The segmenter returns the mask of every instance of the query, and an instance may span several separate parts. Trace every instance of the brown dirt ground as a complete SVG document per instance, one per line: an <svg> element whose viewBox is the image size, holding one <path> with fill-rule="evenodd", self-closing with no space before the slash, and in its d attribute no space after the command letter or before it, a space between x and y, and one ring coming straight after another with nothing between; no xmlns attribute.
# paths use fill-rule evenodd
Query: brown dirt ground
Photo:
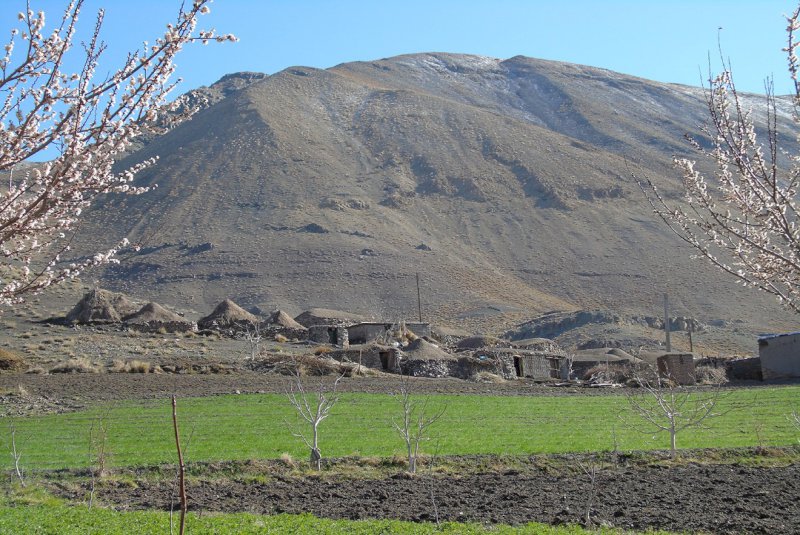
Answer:
<svg viewBox="0 0 800 535"><path fill-rule="evenodd" d="M198 512L241 511L262 514L309 512L320 517L354 519L387 518L432 522L436 520L518 524L534 521L556 524L585 523L588 509L592 523L636 530L659 529L681 532L730 533L800 533L800 465L760 468L726 464L649 465L636 466L621 458L617 464L598 471L594 488L589 478L578 470L559 474L547 469L529 470L524 467L496 472L480 472L461 476L424 474L413 477L399 474L380 479L341 479L310 476L302 477L278 476L267 482L240 481L235 479L193 480L188 486L190 509ZM174 482L140 480L134 486L129 482L105 481L96 492L99 501L120 509L170 509L176 503ZM64 496L79 500L88 489L61 489Z"/></svg>

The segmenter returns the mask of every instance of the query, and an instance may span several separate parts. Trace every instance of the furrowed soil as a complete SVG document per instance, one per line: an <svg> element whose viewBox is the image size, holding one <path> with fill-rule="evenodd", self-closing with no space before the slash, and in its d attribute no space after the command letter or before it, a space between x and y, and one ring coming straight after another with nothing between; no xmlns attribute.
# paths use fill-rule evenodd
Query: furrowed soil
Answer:
<svg viewBox="0 0 800 535"><path fill-rule="evenodd" d="M800 533L800 465L756 467L733 464L690 463L669 466L656 463L640 466L621 458L614 464L597 471L594 484L581 468L592 461L575 456L572 470L555 470L532 463L517 469L449 475L426 473L414 477L401 473L378 479L347 479L324 476L275 476L264 482L226 478L189 481L188 487L189 509L197 512L310 513L321 517L349 519L387 518L429 522L440 521L470 521L488 524L519 524L535 521L553 524L586 523L587 510L591 523L636 530L661 529L678 532L729 533ZM137 480L136 483L105 480L96 491L97 500L119 509L177 509L174 481ZM86 486L79 489L62 487L61 495L78 500L89 491Z"/></svg>

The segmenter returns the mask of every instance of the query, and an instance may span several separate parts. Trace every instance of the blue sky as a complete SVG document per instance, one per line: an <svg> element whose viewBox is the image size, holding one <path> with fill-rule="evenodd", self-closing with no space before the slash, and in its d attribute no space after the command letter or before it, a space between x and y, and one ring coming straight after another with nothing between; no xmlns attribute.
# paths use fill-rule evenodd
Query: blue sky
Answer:
<svg viewBox="0 0 800 535"><path fill-rule="evenodd" d="M406 53L431 51L469 53L504 58L520 55L592 65L655 80L698 85L707 69L709 51L716 58L718 27L725 55L731 59L739 88L762 93L764 77L774 75L778 92L788 92L785 55L780 51L786 41L784 16L798 5L792 1L764 0L597 1L449 0L361 1L349 0L216 0L200 25L236 34L241 42L190 47L177 59L178 73L185 81L179 92L214 82L226 73L246 70L273 73L295 64L324 68L348 61L376 59ZM87 0L81 27L89 29L98 7L106 7L106 20L103 35L109 46L109 59L118 58L145 40L153 40L176 12L180 0ZM2 0L0 31L6 33L15 23L15 14L24 8L24 0ZM67 0L30 0L34 9L45 11L53 25Z"/></svg>

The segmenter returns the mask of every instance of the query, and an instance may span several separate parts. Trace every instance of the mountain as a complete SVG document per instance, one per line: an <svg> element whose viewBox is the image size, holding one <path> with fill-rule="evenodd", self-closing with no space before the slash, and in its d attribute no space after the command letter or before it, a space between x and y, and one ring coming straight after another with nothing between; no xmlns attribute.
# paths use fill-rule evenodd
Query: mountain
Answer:
<svg viewBox="0 0 800 535"><path fill-rule="evenodd" d="M157 155L158 163L139 175L139 183L159 185L146 195L109 197L94 210L77 240L92 247L126 237L143 248L102 272L101 284L143 298L205 313L224 298L264 310L279 308L295 313L315 305L385 319L417 317L416 273L420 274L423 318L482 330L500 329L547 312L602 308L620 314L659 315L663 293L668 291L675 313L709 322L722 319L763 331L788 328L786 314L771 298L740 287L699 260L654 216L629 172L650 176L669 198L679 198L678 176L671 164L672 155L692 154L683 134L697 131L706 114L700 88L653 82L597 68L519 57L503 60L475 56L431 53L344 64L325 70L296 66L272 75L230 75L202 92L213 97L206 108L172 131L147 143L119 164L124 167ZM781 129L793 128L787 111L781 117Z"/></svg>

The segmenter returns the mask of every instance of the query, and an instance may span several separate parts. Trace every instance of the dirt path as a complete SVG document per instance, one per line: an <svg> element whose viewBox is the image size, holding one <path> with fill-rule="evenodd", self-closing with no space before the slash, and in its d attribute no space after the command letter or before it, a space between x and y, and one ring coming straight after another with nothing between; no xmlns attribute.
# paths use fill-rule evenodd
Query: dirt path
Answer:
<svg viewBox="0 0 800 535"><path fill-rule="evenodd" d="M197 511L244 511L263 514L308 512L321 517L356 519L373 518L391 518L418 521L446 520L517 524L536 521L554 524L584 522L592 487L588 477L537 473L522 473L511 470L503 473L485 473L460 477L423 475L412 478L401 475L379 480L329 480L312 477L297 478L281 477L267 483L250 483L214 480L197 482L189 485L190 509ZM732 465L694 465L667 467L662 466L615 468L598 472L595 488L597 495L591 508L592 522L636 530L659 529L678 531L721 533L800 533L800 466L757 468ZM154 483L140 480L135 488L124 482L116 486L111 482L99 491L98 498L121 509L170 509L172 482Z"/></svg>

